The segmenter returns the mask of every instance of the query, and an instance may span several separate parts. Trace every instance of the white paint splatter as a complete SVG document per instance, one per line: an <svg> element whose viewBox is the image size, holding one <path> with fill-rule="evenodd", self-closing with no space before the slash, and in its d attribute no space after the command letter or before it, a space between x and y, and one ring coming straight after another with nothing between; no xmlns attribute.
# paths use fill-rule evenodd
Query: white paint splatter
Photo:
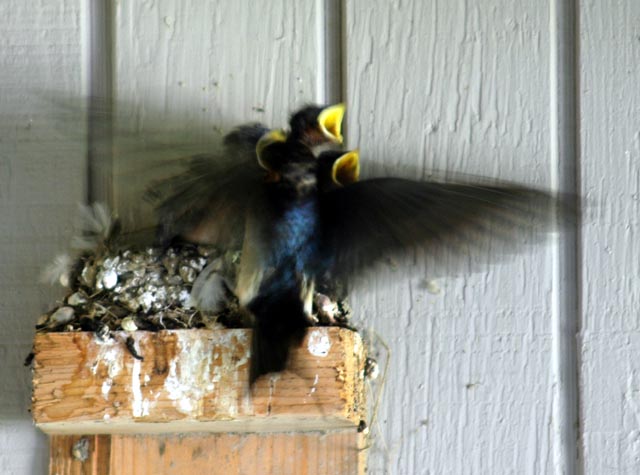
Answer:
<svg viewBox="0 0 640 475"><path fill-rule="evenodd" d="M425 280L424 283L424 287L427 291L429 293L433 295L436 295L441 293L441 288L440 286L436 280L431 279L429 280Z"/></svg>
<svg viewBox="0 0 640 475"><path fill-rule="evenodd" d="M321 357L325 357L328 355L331 348L331 342L326 328L315 329L309 336L308 343L308 348L309 352L315 356Z"/></svg>

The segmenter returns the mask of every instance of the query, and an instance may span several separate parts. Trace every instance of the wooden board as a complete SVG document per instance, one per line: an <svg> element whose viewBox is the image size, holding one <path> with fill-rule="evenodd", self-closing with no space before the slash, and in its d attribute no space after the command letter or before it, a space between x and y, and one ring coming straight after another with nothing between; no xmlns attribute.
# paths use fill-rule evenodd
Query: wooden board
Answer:
<svg viewBox="0 0 640 475"><path fill-rule="evenodd" d="M37 425L45 432L75 434L88 433L228 431L299 431L357 427L365 412L363 378L364 348L358 334L343 328L310 328L301 347L294 351L288 370L282 373L262 377L249 393L248 376L250 334L249 330L184 330L132 333L136 349L145 360L134 359L125 346L126 333L116 331L114 338L104 343L97 340L92 333L45 333L37 335L35 341L33 415Z"/></svg>
<svg viewBox="0 0 640 475"><path fill-rule="evenodd" d="M364 457L366 453L361 435L353 429L348 431L317 433L253 434L192 434L145 436L122 435L52 436L50 474L63 475L139 475L186 474L201 473L227 475L253 475L257 473L267 475L364 475Z"/></svg>

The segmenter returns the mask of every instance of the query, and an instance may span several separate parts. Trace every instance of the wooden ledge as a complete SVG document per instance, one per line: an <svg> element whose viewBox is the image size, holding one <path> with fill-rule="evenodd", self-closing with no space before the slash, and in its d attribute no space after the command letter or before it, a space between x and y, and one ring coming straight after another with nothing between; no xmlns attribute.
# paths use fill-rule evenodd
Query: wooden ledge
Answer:
<svg viewBox="0 0 640 475"><path fill-rule="evenodd" d="M114 338L102 343L91 333L42 333L36 335L34 347L33 416L37 426L48 434L114 434L118 433L239 432L309 431L356 427L364 417L365 405L363 381L364 348L358 333L336 327L315 327L309 329L302 346L294 351L287 371L259 379L250 393L247 385L250 350L250 330L238 329L216 330L177 330L157 332L113 332ZM136 350L145 360L135 359L126 347L126 338L132 335Z"/></svg>

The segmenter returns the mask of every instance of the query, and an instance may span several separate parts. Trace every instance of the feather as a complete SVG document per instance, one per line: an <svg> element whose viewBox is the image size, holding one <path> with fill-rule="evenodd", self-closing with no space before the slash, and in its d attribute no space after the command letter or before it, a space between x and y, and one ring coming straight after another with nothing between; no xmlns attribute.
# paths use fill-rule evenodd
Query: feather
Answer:
<svg viewBox="0 0 640 475"><path fill-rule="evenodd" d="M111 238L116 228L116 220L108 210L107 206L102 203L96 202L90 205L78 204L78 214L75 225L75 234L72 238L71 243L71 248L76 251L82 252L87 251L92 251L104 244Z"/></svg>
<svg viewBox="0 0 640 475"><path fill-rule="evenodd" d="M74 260L68 253L57 255L52 262L46 266L41 273L40 278L41 282L53 285L58 284L68 288L70 284L70 278L74 264Z"/></svg>

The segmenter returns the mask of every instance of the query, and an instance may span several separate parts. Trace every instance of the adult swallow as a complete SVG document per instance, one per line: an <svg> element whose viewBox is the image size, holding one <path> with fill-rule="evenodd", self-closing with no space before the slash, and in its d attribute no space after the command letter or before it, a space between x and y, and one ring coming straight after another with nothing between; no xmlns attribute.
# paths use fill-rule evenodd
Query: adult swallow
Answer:
<svg viewBox="0 0 640 475"><path fill-rule="evenodd" d="M234 292L242 306L246 306L256 296L266 270L265 262L267 261L264 240L258 230L264 220L263 216L254 210L261 209L261 202L252 206L253 211L247 214L241 261ZM320 194L333 189L353 183L359 179L360 167L357 152L349 151L330 150L322 152L312 164L314 185ZM287 150L296 152L293 157L287 160L295 160L295 154L302 155L302 150L306 150L305 156L309 155L311 142L300 142L294 133L286 135L277 129L264 135L256 147L258 162L267 172L265 183L276 182L281 179L278 160L283 160L284 153L264 153L263 150L270 147L275 148L282 147ZM304 300L304 307L306 316L311 318L314 283L310 280ZM301 185L308 177L301 176L297 182ZM290 174L287 178L290 183L296 181ZM264 196L257 200L263 200Z"/></svg>
<svg viewBox="0 0 640 475"><path fill-rule="evenodd" d="M549 192L515 184L490 182L479 178L449 182L423 181L386 177L352 181L320 190L318 177L319 170L327 165L288 143L270 139L262 151L262 163L279 175L280 179L269 184L273 189L260 216L268 216L255 238L268 262L255 295L245 306L255 315L253 349L250 376L251 384L263 374L284 369L291 346L299 344L309 323L307 301L316 281L327 276L346 285L386 257L398 256L413 248L423 248L426 252L467 253L474 244L487 238L508 245L520 234L548 231L553 223L554 210L561 210L565 216L575 216L571 197L557 198ZM357 178L359 169L357 150L341 154L344 168Z"/></svg>
<svg viewBox="0 0 640 475"><path fill-rule="evenodd" d="M309 324L307 316L310 312L314 283L314 268L320 255L317 248L320 233L317 177L318 163L310 148L295 140L279 140L278 134L268 134L258 142L259 163L276 178L265 182L263 200L254 207L253 219L248 226L245 242L251 244L242 252L250 252L242 257L249 259L247 275L252 281L244 290L252 289L249 293L239 296L240 300L254 317L250 371L250 385L263 374L279 371L285 368L291 347L300 343ZM241 287L245 284L241 270L238 282Z"/></svg>
<svg viewBox="0 0 640 475"><path fill-rule="evenodd" d="M315 282L327 277L348 284L384 258L402 254L413 248L421 248L430 254L465 255L475 243L487 238L509 246L519 234L530 236L530 231L544 231L550 228L555 209L565 216L575 216L574 197L567 196L557 199L548 192L514 184L473 177L444 181L424 181L385 177L359 180L359 160L357 152L330 151L318 153L318 144L340 144L341 132L335 112L323 116L323 127L319 126L322 108L299 111L290 118L291 131L266 131L261 126L229 138L224 145L231 147L213 168L198 164L195 172L180 179L177 187L161 205L177 225L172 230L187 235L204 216L212 216L234 235L244 236L241 268L235 289L241 302L252 314L255 331L250 376L251 383L263 374L284 369L291 346L299 343L309 322L310 300ZM225 241L214 235L211 242L225 246ZM192 208L180 203L192 203Z"/></svg>

